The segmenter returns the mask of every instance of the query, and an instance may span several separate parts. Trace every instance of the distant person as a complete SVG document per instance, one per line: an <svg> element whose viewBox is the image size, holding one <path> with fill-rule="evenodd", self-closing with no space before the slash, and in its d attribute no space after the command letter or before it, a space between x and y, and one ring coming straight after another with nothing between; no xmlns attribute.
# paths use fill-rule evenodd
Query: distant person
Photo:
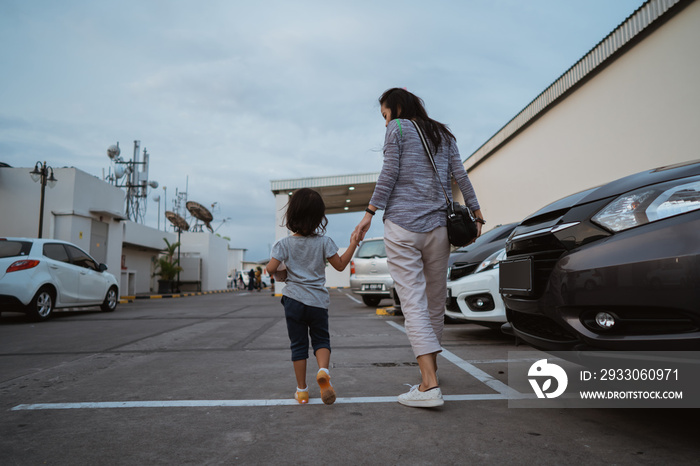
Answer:
<svg viewBox="0 0 700 466"><path fill-rule="evenodd" d="M258 292L260 292L262 288L262 268L258 266L255 272L255 286Z"/></svg>
<svg viewBox="0 0 700 466"><path fill-rule="evenodd" d="M249 272L248 273L249 280L248 285L248 290L251 291L254 289L255 283L255 273L254 269L251 268Z"/></svg>
<svg viewBox="0 0 700 466"><path fill-rule="evenodd" d="M446 125L429 118L421 99L404 89L394 88L386 91L379 99L381 113L386 123L383 165L365 215L354 231L361 241L369 229L376 211L383 208L384 234L388 267L401 303L407 334L421 371L421 382L405 393L398 396L398 402L406 406L421 407L434 407L444 404L442 393L437 380L437 354L442 351L441 344L444 322L447 270L450 248L446 225L446 202L441 185L446 187L450 197L453 176L467 204L477 218L478 235L484 222L476 195L461 160L455 138ZM416 128L413 122L422 130L433 155L440 182Z"/></svg>
<svg viewBox="0 0 700 466"><path fill-rule="evenodd" d="M301 404L307 403L309 399L306 372L310 338L319 369L316 378L320 388L323 404L333 404L337 396L330 381L329 366L331 350L328 322L328 309L330 302L330 295L325 285L326 259L337 271L343 271L350 261L359 241L357 235L353 233L347 250L340 257L336 245L330 237L324 236L328 220L325 215L325 205L320 194L311 189L303 188L294 193L289 202L285 216L285 226L294 234L280 240L273 246L271 258L266 268L267 272L278 280L286 282L282 298L291 346L293 365L297 383L297 388L294 398Z"/></svg>

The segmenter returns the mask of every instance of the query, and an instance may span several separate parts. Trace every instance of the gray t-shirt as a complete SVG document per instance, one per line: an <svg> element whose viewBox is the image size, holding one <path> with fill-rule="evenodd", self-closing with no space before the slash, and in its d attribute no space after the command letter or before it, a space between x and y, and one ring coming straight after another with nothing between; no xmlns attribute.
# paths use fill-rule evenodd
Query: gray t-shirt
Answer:
<svg viewBox="0 0 700 466"><path fill-rule="evenodd" d="M383 221L389 220L410 232L425 233L446 225L446 213L447 205L443 192L421 140L414 126L409 119L391 120L387 126L384 147L384 161L370 204L384 210ZM455 141L443 134L443 141L435 154L435 148L431 148L442 185L451 199L451 179L453 176L461 191L467 205L472 211L480 209L474 190L464 167Z"/></svg>
<svg viewBox="0 0 700 466"><path fill-rule="evenodd" d="M275 243L272 250L272 258L284 262L287 269L287 280L283 291L283 295L296 300L310 306L328 309L330 302L329 293L325 286L325 279L326 259L337 254L338 248L331 238L324 236L288 236Z"/></svg>

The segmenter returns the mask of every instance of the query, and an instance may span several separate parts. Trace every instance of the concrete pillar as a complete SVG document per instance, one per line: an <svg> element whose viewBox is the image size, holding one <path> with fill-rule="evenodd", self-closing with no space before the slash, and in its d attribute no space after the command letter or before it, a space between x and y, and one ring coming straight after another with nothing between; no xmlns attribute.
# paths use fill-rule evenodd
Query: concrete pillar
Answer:
<svg viewBox="0 0 700 466"><path fill-rule="evenodd" d="M275 194L275 210L276 214L275 219L275 242L276 242L292 233L284 226L284 216L286 212L286 208L290 197L287 193ZM275 295L281 295L284 288L285 284L281 282L275 282Z"/></svg>

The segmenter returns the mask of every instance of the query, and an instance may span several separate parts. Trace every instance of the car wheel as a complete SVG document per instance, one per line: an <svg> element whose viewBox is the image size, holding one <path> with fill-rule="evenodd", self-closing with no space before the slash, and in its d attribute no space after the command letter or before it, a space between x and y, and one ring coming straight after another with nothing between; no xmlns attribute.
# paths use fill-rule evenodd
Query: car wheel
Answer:
<svg viewBox="0 0 700 466"><path fill-rule="evenodd" d="M45 286L38 291L30 303L27 308L29 318L35 321L42 321L48 319L52 314L54 307L54 294L49 286Z"/></svg>
<svg viewBox="0 0 700 466"><path fill-rule="evenodd" d="M118 292L116 287L113 286L109 288L104 301L101 306L102 311L107 312L112 312L116 309L118 302Z"/></svg>
<svg viewBox="0 0 700 466"><path fill-rule="evenodd" d="M369 307L374 307L378 306L381 300L381 298L374 296L368 296L366 295L362 297L364 304Z"/></svg>

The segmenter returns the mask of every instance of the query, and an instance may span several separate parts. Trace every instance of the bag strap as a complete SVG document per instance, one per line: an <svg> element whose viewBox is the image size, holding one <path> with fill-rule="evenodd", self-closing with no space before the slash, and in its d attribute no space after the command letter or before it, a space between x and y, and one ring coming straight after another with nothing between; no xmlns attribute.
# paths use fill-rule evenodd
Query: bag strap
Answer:
<svg viewBox="0 0 700 466"><path fill-rule="evenodd" d="M430 160L438 181L441 187L447 203L448 207L452 205L451 204L449 198L443 184L440 179L433 156L429 149L426 139L417 123L415 121L411 120L421 140Z"/></svg>

